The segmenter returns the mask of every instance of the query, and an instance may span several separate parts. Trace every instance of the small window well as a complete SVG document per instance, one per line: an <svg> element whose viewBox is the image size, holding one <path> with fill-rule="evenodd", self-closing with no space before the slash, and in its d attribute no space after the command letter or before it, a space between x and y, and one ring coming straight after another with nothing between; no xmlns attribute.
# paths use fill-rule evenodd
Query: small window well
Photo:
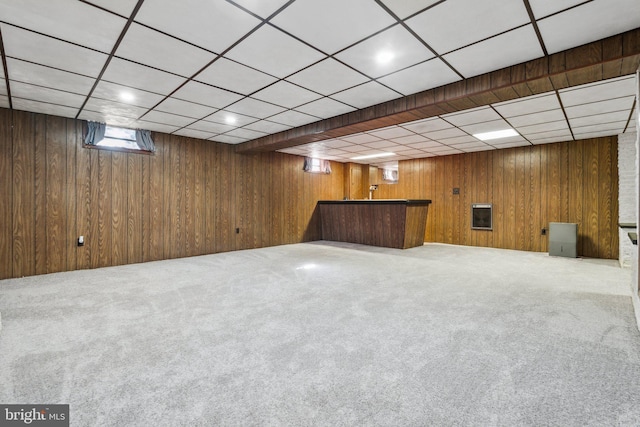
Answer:
<svg viewBox="0 0 640 427"><path fill-rule="evenodd" d="M112 126L97 122L87 122L87 133L84 139L84 147L101 148L122 151L131 151L147 153L155 153L155 146L149 130L131 129Z"/></svg>
<svg viewBox="0 0 640 427"><path fill-rule="evenodd" d="M96 146L107 147L117 147L135 150L140 150L140 148L136 141L136 131L132 129L120 128L107 125L106 126L104 138L96 143Z"/></svg>
<svg viewBox="0 0 640 427"><path fill-rule="evenodd" d="M331 168L330 161L326 160L319 159L317 158L305 157L303 167L304 172L331 174Z"/></svg>

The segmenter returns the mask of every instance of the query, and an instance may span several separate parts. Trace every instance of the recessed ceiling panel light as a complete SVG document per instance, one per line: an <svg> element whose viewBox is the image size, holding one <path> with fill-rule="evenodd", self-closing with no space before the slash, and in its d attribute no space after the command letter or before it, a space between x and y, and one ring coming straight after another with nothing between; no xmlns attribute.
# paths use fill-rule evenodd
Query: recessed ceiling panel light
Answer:
<svg viewBox="0 0 640 427"><path fill-rule="evenodd" d="M353 160L361 160L366 159L383 157L394 156L395 154L396 153L388 152L384 152L386 153L373 154L354 157L350 158Z"/></svg>
<svg viewBox="0 0 640 427"><path fill-rule="evenodd" d="M474 137L483 141L485 141L503 138L511 137L520 135L513 129L507 129L503 130L481 133L473 134Z"/></svg>
<svg viewBox="0 0 640 427"><path fill-rule="evenodd" d="M120 99L124 102L131 102L135 100L135 97L131 92L123 91L119 94Z"/></svg>
<svg viewBox="0 0 640 427"><path fill-rule="evenodd" d="M237 120L236 117L229 115L228 114L225 118L225 122L230 125L235 124Z"/></svg>
<svg viewBox="0 0 640 427"><path fill-rule="evenodd" d="M376 59L377 63L382 65L391 62L395 56L393 52L387 51L382 51L377 54Z"/></svg>

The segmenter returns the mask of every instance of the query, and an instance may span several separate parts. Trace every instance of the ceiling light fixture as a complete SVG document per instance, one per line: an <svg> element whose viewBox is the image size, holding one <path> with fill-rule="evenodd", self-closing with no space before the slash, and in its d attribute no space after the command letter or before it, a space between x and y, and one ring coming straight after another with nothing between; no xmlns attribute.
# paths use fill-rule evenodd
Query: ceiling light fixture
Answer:
<svg viewBox="0 0 640 427"><path fill-rule="evenodd" d="M485 141L496 139L505 138L515 136L520 136L514 129L506 129L502 130L482 133L474 134L473 133L473 137Z"/></svg>
<svg viewBox="0 0 640 427"><path fill-rule="evenodd" d="M122 101L127 102L131 102L135 100L135 96L130 92L122 91L124 92L120 92L119 96Z"/></svg>
<svg viewBox="0 0 640 427"><path fill-rule="evenodd" d="M387 51L382 51L377 54L376 59L377 63L383 65L388 63L392 61L394 57L395 56L393 52Z"/></svg>
<svg viewBox="0 0 640 427"><path fill-rule="evenodd" d="M359 156L351 158L353 160L361 160L375 158L393 156L396 154L392 152L384 152L386 153L382 153L367 155Z"/></svg>
<svg viewBox="0 0 640 427"><path fill-rule="evenodd" d="M235 124L237 120L236 117L229 115L225 117L225 122L230 125Z"/></svg>

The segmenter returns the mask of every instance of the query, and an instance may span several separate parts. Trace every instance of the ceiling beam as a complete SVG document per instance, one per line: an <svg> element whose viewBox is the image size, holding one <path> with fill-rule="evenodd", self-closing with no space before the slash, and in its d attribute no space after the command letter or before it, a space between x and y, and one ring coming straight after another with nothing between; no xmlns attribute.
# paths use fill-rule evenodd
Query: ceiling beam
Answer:
<svg viewBox="0 0 640 427"><path fill-rule="evenodd" d="M640 64L640 28L621 34L537 59L400 98L348 113L242 143L236 146L236 152L243 153L272 151L403 123L490 104L618 77L635 73Z"/></svg>

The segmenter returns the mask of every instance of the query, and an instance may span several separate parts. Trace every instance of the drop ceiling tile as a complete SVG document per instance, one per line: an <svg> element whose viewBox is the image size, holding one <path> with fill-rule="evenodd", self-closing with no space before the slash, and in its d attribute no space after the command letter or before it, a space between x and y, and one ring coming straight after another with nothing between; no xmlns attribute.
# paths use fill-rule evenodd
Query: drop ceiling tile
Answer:
<svg viewBox="0 0 640 427"><path fill-rule="evenodd" d="M193 46L138 24L132 23L116 52L116 56L186 77L190 77L215 58L215 54Z"/></svg>
<svg viewBox="0 0 640 427"><path fill-rule="evenodd" d="M324 95L329 95L368 81L368 78L332 58L327 58L287 78L287 80Z"/></svg>
<svg viewBox="0 0 640 427"><path fill-rule="evenodd" d="M505 146L514 146L511 144L530 145L527 140L520 136L515 136L513 137L503 138L486 141L485 143L499 148L503 148Z"/></svg>
<svg viewBox="0 0 640 427"><path fill-rule="evenodd" d="M461 136L459 137L449 138L442 140L446 144L451 146L456 145L456 146L460 144L460 145L476 143L481 143L479 140L471 136Z"/></svg>
<svg viewBox="0 0 640 427"><path fill-rule="evenodd" d="M564 114L560 108L555 110L551 110L534 113L520 116L510 117L507 119L512 126L518 128L524 126L526 126L538 124L565 120Z"/></svg>
<svg viewBox="0 0 640 427"><path fill-rule="evenodd" d="M105 81L160 94L166 95L175 90L178 86L184 82L183 78L157 70L114 57L111 61L103 77Z"/></svg>
<svg viewBox="0 0 640 427"><path fill-rule="evenodd" d="M439 0L381 0L399 19L404 19L416 13L421 11L434 4L439 2Z"/></svg>
<svg viewBox="0 0 640 427"><path fill-rule="evenodd" d="M323 141L324 145L330 148L338 148L342 149L344 147L348 147L353 145L353 144L347 141L342 140L338 139L333 139L335 140L331 140Z"/></svg>
<svg viewBox="0 0 640 427"><path fill-rule="evenodd" d="M144 2L136 17L137 21L176 37L204 48L219 53L231 46L234 42L260 23L259 20L237 7L225 1L177 0L156 0Z"/></svg>
<svg viewBox="0 0 640 427"><path fill-rule="evenodd" d="M615 130L606 130L596 131L584 133L574 133L575 139L576 140L588 139L609 136L614 136L623 133L618 130L614 129Z"/></svg>
<svg viewBox="0 0 640 427"><path fill-rule="evenodd" d="M316 117L312 116L295 111L291 110L269 117L269 120L279 123L295 127L314 122L320 120Z"/></svg>
<svg viewBox="0 0 640 427"><path fill-rule="evenodd" d="M550 54L554 53L640 27L640 14L638 8L637 0L595 0L569 10L538 21L538 26L547 49Z"/></svg>
<svg viewBox="0 0 640 427"><path fill-rule="evenodd" d="M246 126L243 128L255 131L262 132L268 134L272 134L280 132L292 128L289 126L285 125L265 120L261 120Z"/></svg>
<svg viewBox="0 0 640 427"><path fill-rule="evenodd" d="M427 150L431 148L444 146L440 143L436 141L426 141L424 142L423 142L411 144L408 146L414 149Z"/></svg>
<svg viewBox="0 0 640 427"><path fill-rule="evenodd" d="M368 148L362 145L350 145L352 146L341 147L342 150L352 153L360 153Z"/></svg>
<svg viewBox="0 0 640 427"><path fill-rule="evenodd" d="M468 134L457 128L451 128L447 129L442 130L422 133L427 137L433 140L439 141L451 138L457 137L468 136Z"/></svg>
<svg viewBox="0 0 640 427"><path fill-rule="evenodd" d="M0 107L3 108L9 108L9 104L8 97L4 95L0 95Z"/></svg>
<svg viewBox="0 0 640 427"><path fill-rule="evenodd" d="M272 20L275 25L296 36L310 44L316 46L325 53L332 54L390 25L395 24L395 20L378 5L374 2L366 0L351 0L346 2L342 0L297 0Z"/></svg>
<svg viewBox="0 0 640 427"><path fill-rule="evenodd" d="M215 133L205 132L193 129L188 128L184 128L174 132L176 133L173 134L192 138L203 139L208 139L216 135Z"/></svg>
<svg viewBox="0 0 640 427"><path fill-rule="evenodd" d="M564 140L567 138L571 139L572 137L571 133L568 128L564 129L556 130L551 130L543 132L527 135L527 139L533 143L537 142L536 141L553 139L554 138Z"/></svg>
<svg viewBox="0 0 640 427"><path fill-rule="evenodd" d="M485 151L491 150L495 150L495 148L491 146L484 144L481 146L464 148L462 151L467 153Z"/></svg>
<svg viewBox="0 0 640 427"><path fill-rule="evenodd" d="M548 122L527 126L517 127L516 129L519 134L529 137L542 132L563 130L568 132L569 130L566 120L561 120L559 121Z"/></svg>
<svg viewBox="0 0 640 427"><path fill-rule="evenodd" d="M218 110L217 109L199 104L189 102L174 98L168 98L155 108L158 111L180 115L197 119L200 119L208 116Z"/></svg>
<svg viewBox="0 0 640 427"><path fill-rule="evenodd" d="M148 109L123 103L100 99L99 98L91 97L86 104L84 109L95 112L101 113L106 116L114 116L135 119L139 118L148 111Z"/></svg>
<svg viewBox="0 0 640 427"><path fill-rule="evenodd" d="M146 114L143 118L146 122L147 121L180 127L187 126L195 121L193 118L176 115L154 110Z"/></svg>
<svg viewBox="0 0 640 427"><path fill-rule="evenodd" d="M235 0L235 3L245 8L251 12L263 18L267 18L287 3L290 0Z"/></svg>
<svg viewBox="0 0 640 427"><path fill-rule="evenodd" d="M436 57L425 62L413 66L378 79L378 81L405 95L408 95L448 84L460 80L462 78L441 60Z"/></svg>
<svg viewBox="0 0 640 427"><path fill-rule="evenodd" d="M231 91L243 94L248 95L277 81L278 79L274 77L225 58L220 58L195 77L196 80L216 86Z"/></svg>
<svg viewBox="0 0 640 427"><path fill-rule="evenodd" d="M224 135L231 136L242 138L249 140L256 139L267 135L266 133L255 131L249 129L243 128L239 128L228 132Z"/></svg>
<svg viewBox="0 0 640 427"><path fill-rule="evenodd" d="M467 78L544 56L543 52L532 25L522 27L445 55L444 58L457 70Z"/></svg>
<svg viewBox="0 0 640 427"><path fill-rule="evenodd" d="M133 10L137 3L137 0L91 0L88 2L126 17L128 18L131 14Z"/></svg>
<svg viewBox="0 0 640 427"><path fill-rule="evenodd" d="M243 138L236 137L228 135L217 135L219 136L212 137L211 140L217 142L229 144L237 144L242 143L247 141L247 139Z"/></svg>
<svg viewBox="0 0 640 427"><path fill-rule="evenodd" d="M355 108L326 97L298 107L295 110L321 118L329 118L356 110Z"/></svg>
<svg viewBox="0 0 640 427"><path fill-rule="evenodd" d="M230 104L242 99L242 96L235 93L220 89L194 81L190 81L173 94L173 97L187 101L218 108L223 108Z"/></svg>
<svg viewBox="0 0 640 427"><path fill-rule="evenodd" d="M475 142L470 142L459 144L454 145L453 147L460 150L467 151L468 149L481 148L491 148L491 147L484 143L479 141L473 141Z"/></svg>
<svg viewBox="0 0 640 427"><path fill-rule="evenodd" d="M563 136L544 138L535 140L531 140L531 143L535 145L554 143L568 141L572 141L573 137L569 134L570 135Z"/></svg>
<svg viewBox="0 0 640 427"><path fill-rule="evenodd" d="M276 114L286 110L284 108L258 100L251 98L245 98L226 108L226 110L237 113L258 118L264 118Z"/></svg>
<svg viewBox="0 0 640 427"><path fill-rule="evenodd" d="M225 124L233 126L240 127L256 122L258 119L240 114L234 113L224 110L220 110L215 113L205 118L205 120L218 123Z"/></svg>
<svg viewBox="0 0 640 427"><path fill-rule="evenodd" d="M17 98L12 98L13 109L32 112L52 115L71 118L74 118L78 112L78 108L74 108L30 100Z"/></svg>
<svg viewBox="0 0 640 427"><path fill-rule="evenodd" d="M1 78L0 79L0 95L7 96L6 81L5 79Z"/></svg>
<svg viewBox="0 0 640 427"><path fill-rule="evenodd" d="M101 80L96 87L92 95L94 97L109 100L123 102L120 97L121 93L125 92L133 96L133 100L127 103L142 107L150 108L156 105L165 98L164 96L150 92L131 88L118 84L108 82L104 80Z"/></svg>
<svg viewBox="0 0 640 427"><path fill-rule="evenodd" d="M402 127L396 126L391 127L385 128L367 132L368 133L379 138L386 139L398 138L408 136L412 136L416 134Z"/></svg>
<svg viewBox="0 0 640 427"><path fill-rule="evenodd" d="M278 150L277 151L282 153L294 155L299 155L303 154L303 151L298 149L295 147L291 148L290 148Z"/></svg>
<svg viewBox="0 0 640 427"><path fill-rule="evenodd" d="M364 84L338 93L332 96L332 98L358 108L363 108L400 97L400 94L397 93L376 82L371 81Z"/></svg>
<svg viewBox="0 0 640 427"><path fill-rule="evenodd" d="M373 135L364 133L355 134L342 137L341 139L348 142L355 144L363 144L380 140L381 138L377 137Z"/></svg>
<svg viewBox="0 0 640 427"><path fill-rule="evenodd" d="M423 134L428 132L437 131L445 129L452 128L453 126L447 122L439 118L429 118L416 121L406 123L402 124L402 128L403 127L417 133Z"/></svg>
<svg viewBox="0 0 640 427"><path fill-rule="evenodd" d="M586 116L590 116L607 112L617 111L625 109L629 111L631 110L635 96L629 96L627 97L617 98L609 100L589 103L565 108L566 114L569 119Z"/></svg>
<svg viewBox="0 0 640 427"><path fill-rule="evenodd" d="M201 120L192 124L188 126L189 129L193 129L201 131L215 134L219 134L227 132L235 129L235 126L228 125Z"/></svg>
<svg viewBox="0 0 640 427"><path fill-rule="evenodd" d="M429 141L428 140L425 136L414 134L412 134L407 136L391 139L395 142L401 144L412 144Z"/></svg>
<svg viewBox="0 0 640 427"><path fill-rule="evenodd" d="M501 130L510 129L511 127L508 123L501 119L482 123L478 123L471 125L461 126L460 128L471 135L479 133L497 131Z"/></svg>
<svg viewBox="0 0 640 427"><path fill-rule="evenodd" d="M516 147L531 146L532 144L527 141L513 141L515 142L510 142L502 144L493 144L493 146L497 149L515 148Z"/></svg>
<svg viewBox="0 0 640 427"><path fill-rule="evenodd" d="M12 98L21 98L51 104L56 104L79 109L86 98L85 96L43 87L12 81L10 84Z"/></svg>
<svg viewBox="0 0 640 427"><path fill-rule="evenodd" d="M6 56L24 60L92 77L97 77L107 59L107 55L91 50L4 24L0 24Z"/></svg>
<svg viewBox="0 0 640 427"><path fill-rule="evenodd" d="M489 107L482 107L478 108L472 109L464 111L443 115L440 117L455 126L461 126L492 121L501 119L500 115L491 108Z"/></svg>
<svg viewBox="0 0 640 427"><path fill-rule="evenodd" d="M429 50L408 31L402 25L397 25L337 54L336 58L351 66L370 77L378 77L406 68L434 57L433 53ZM382 62L378 61L378 56L384 52L393 56L390 60Z"/></svg>
<svg viewBox="0 0 640 427"><path fill-rule="evenodd" d="M282 106L286 108L293 108L306 103L316 100L322 96L290 83L282 80L274 84L253 94L252 97L263 101Z"/></svg>
<svg viewBox="0 0 640 427"><path fill-rule="evenodd" d="M492 36L530 22L529 17L523 2L508 0L493 0L490 7L483 3L473 0L447 0L428 10L408 20L407 23L422 39L439 53L442 54ZM493 69L501 68L497 66Z"/></svg>
<svg viewBox="0 0 640 427"><path fill-rule="evenodd" d="M3 21L31 30L35 31L107 53L111 51L127 21L122 18L81 2L72 0L41 1L37 0L22 0L18 1L0 1L0 15Z"/></svg>
<svg viewBox="0 0 640 427"><path fill-rule="evenodd" d="M280 78L283 78L297 71L322 59L324 55L269 25L264 25L228 52L225 56L239 62Z"/></svg>
<svg viewBox="0 0 640 427"><path fill-rule="evenodd" d="M585 0L556 0L552 1L544 0L529 0L531 8L533 12L536 19L540 19L552 14L569 8L581 3L584 3Z"/></svg>
<svg viewBox="0 0 640 427"><path fill-rule="evenodd" d="M606 124L607 123L627 121L629 117L630 110L624 110L622 111L605 113L592 116L581 117L568 120L572 128L590 125Z"/></svg>
<svg viewBox="0 0 640 427"><path fill-rule="evenodd" d="M561 107L559 102L555 93L546 93L544 94L536 95L513 100L495 104L492 105L501 115L508 118L509 117L517 116L539 112L560 109Z"/></svg>
<svg viewBox="0 0 640 427"><path fill-rule="evenodd" d="M610 132L606 135L615 135L623 133L627 123L627 119L616 122L614 122L599 124L593 124L581 126L572 126L573 133L576 137L576 139L580 136L584 134L589 134L599 132Z"/></svg>
<svg viewBox="0 0 640 427"><path fill-rule="evenodd" d="M83 109L78 118L82 120L92 121L96 121L109 124L110 125L128 128L137 128L141 127L138 122L135 118L130 118L111 115L99 112L96 112L85 109Z"/></svg>
<svg viewBox="0 0 640 427"><path fill-rule="evenodd" d="M143 120L139 120L138 123L142 129L169 134L177 131L180 127L172 126L167 124L159 123L152 122Z"/></svg>
<svg viewBox="0 0 640 427"><path fill-rule="evenodd" d="M80 94L87 95L93 86L94 79L87 77L19 60L7 58L7 68L12 81L17 81ZM0 72L2 76L5 74Z"/></svg>
<svg viewBox="0 0 640 427"><path fill-rule="evenodd" d="M388 140L380 140L382 141L377 141L368 143L363 145L369 148L382 149L388 151L393 151L394 148L398 146L398 144Z"/></svg>
<svg viewBox="0 0 640 427"><path fill-rule="evenodd" d="M626 97L635 95L635 86L633 77L625 77L597 83L598 84L589 84L559 91L560 96L565 107L567 107L618 98Z"/></svg>
<svg viewBox="0 0 640 427"><path fill-rule="evenodd" d="M430 147L429 152L440 155L458 154L462 153L462 151L458 149L446 146L442 146L444 147L431 148Z"/></svg>

